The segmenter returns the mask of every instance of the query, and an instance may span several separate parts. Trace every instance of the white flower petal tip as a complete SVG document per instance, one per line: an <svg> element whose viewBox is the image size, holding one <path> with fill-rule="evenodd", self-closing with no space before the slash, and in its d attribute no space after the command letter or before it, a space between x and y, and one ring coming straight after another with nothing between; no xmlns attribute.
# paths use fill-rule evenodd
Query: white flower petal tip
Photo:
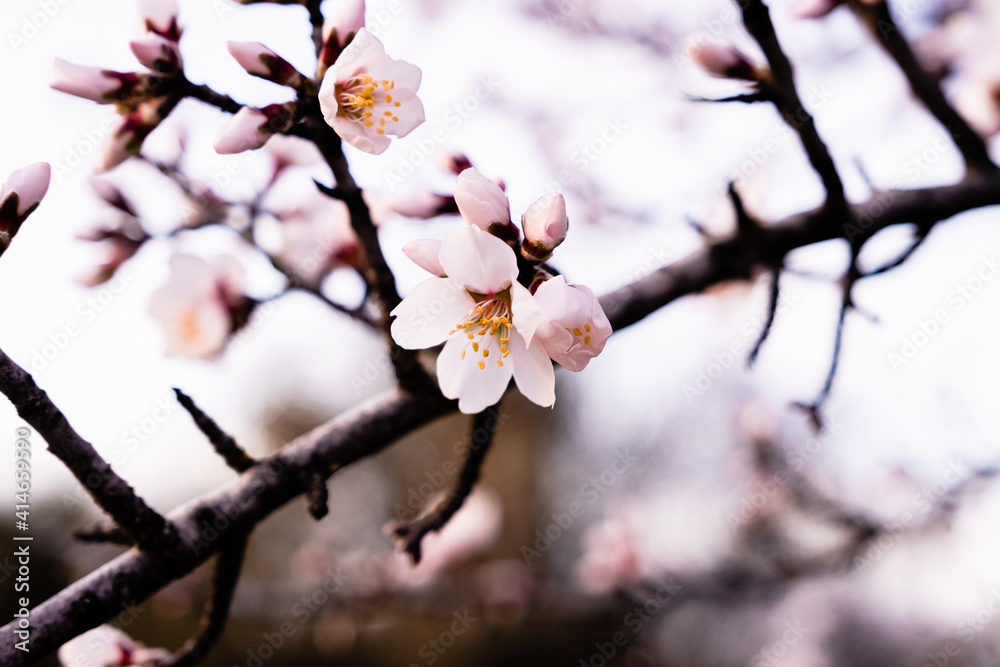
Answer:
<svg viewBox="0 0 1000 667"><path fill-rule="evenodd" d="M446 271L441 264L439 258L442 242L438 240L425 239L411 242L403 247L404 254L415 263L422 268L436 276L442 277L446 275Z"/></svg>
<svg viewBox="0 0 1000 667"><path fill-rule="evenodd" d="M233 154L262 147L275 133L283 131L290 126L294 115L294 103L280 105L276 104L260 109L252 107L242 107L220 130L213 145L218 154Z"/></svg>
<svg viewBox="0 0 1000 667"><path fill-rule="evenodd" d="M472 167L463 171L458 175L455 193L455 201L461 215L466 222L485 231L498 231L497 228L511 227L509 199L497 183L489 179Z"/></svg>
<svg viewBox="0 0 1000 667"><path fill-rule="evenodd" d="M530 205L521 218L525 238L522 244L522 250L527 258L536 261L543 261L549 258L553 250L565 240L568 230L568 220L564 195L555 193L542 196Z"/></svg>
<svg viewBox="0 0 1000 667"><path fill-rule="evenodd" d="M170 40L155 33L150 33L141 39L130 41L130 48L139 62L151 70L163 74L170 74L179 71L182 66L182 61L176 41Z"/></svg>
<svg viewBox="0 0 1000 667"><path fill-rule="evenodd" d="M361 28L356 36L324 75L319 94L319 101L325 120L344 141L359 149L372 154L382 154L390 144L390 136L404 137L424 121L424 109L416 94L421 78L421 69L409 63L393 59L386 55L382 43L365 28Z"/></svg>

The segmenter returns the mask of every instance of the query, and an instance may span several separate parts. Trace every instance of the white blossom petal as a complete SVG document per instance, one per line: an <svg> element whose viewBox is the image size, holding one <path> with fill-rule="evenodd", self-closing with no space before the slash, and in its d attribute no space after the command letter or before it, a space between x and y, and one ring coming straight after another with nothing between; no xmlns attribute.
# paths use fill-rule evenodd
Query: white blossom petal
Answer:
<svg viewBox="0 0 1000 667"><path fill-rule="evenodd" d="M495 294L505 289L514 281L518 272L516 258L512 249L506 243L474 226L466 226L454 230L447 235L443 242L440 255L441 263L448 275L473 292L486 295Z"/></svg>
<svg viewBox="0 0 1000 667"><path fill-rule="evenodd" d="M437 376L442 393L448 398L459 399L459 410L466 414L475 414L498 402L506 389L512 374L512 364L506 363L502 366L493 361L483 358L471 350L472 341L460 334L449 338L437 360Z"/></svg>
<svg viewBox="0 0 1000 667"><path fill-rule="evenodd" d="M554 404L555 399L554 388L555 381L554 372L550 358L541 345L535 345L530 348L526 347L526 343L523 337L517 332L512 332L509 345L510 353L509 357L513 367L513 375L519 390L531 401L543 407L548 407Z"/></svg>
<svg viewBox="0 0 1000 667"><path fill-rule="evenodd" d="M475 308L476 302L460 284L449 278L438 278L434 277L422 282L389 314L395 318L391 326L391 334L396 343L405 349L421 349L435 346L445 341L457 323L465 321L470 311Z"/></svg>
<svg viewBox="0 0 1000 667"><path fill-rule="evenodd" d="M410 242L402 248L404 254L422 268L437 276L446 276L446 272L440 262L439 258L442 241L434 239L421 239Z"/></svg>

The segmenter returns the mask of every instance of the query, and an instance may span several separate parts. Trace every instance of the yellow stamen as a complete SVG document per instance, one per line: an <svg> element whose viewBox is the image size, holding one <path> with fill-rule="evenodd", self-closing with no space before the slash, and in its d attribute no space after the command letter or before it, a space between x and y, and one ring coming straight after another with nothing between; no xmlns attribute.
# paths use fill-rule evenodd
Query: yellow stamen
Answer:
<svg viewBox="0 0 1000 667"><path fill-rule="evenodd" d="M591 331L591 327L589 322L584 325L585 332L590 333Z"/></svg>
<svg viewBox="0 0 1000 667"><path fill-rule="evenodd" d="M485 367L485 363L482 361L478 361L477 364L480 369L484 369Z"/></svg>
<svg viewBox="0 0 1000 667"><path fill-rule="evenodd" d="M461 354L460 359L464 359L466 355L466 351L464 350L462 350Z"/></svg>
<svg viewBox="0 0 1000 667"><path fill-rule="evenodd" d="M584 334L583 333L580 328L574 328L573 330L573 334L577 336L581 336Z"/></svg>
<svg viewBox="0 0 1000 667"><path fill-rule="evenodd" d="M590 337L589 335L585 337L584 340L585 345L590 345L591 341L591 335Z"/></svg>
<svg viewBox="0 0 1000 667"><path fill-rule="evenodd" d="M468 339L472 339L474 336L475 335L471 332L469 332L466 334Z"/></svg>
<svg viewBox="0 0 1000 667"><path fill-rule="evenodd" d="M501 360L497 360L496 362L497 366L503 367L503 361Z"/></svg>
<svg viewBox="0 0 1000 667"><path fill-rule="evenodd" d="M478 352L479 350L479 346L478 342L473 342L472 345L474 352Z"/></svg>
<svg viewBox="0 0 1000 667"><path fill-rule="evenodd" d="M484 348L483 351L483 357L485 358L489 356L489 352L490 352L488 348Z"/></svg>

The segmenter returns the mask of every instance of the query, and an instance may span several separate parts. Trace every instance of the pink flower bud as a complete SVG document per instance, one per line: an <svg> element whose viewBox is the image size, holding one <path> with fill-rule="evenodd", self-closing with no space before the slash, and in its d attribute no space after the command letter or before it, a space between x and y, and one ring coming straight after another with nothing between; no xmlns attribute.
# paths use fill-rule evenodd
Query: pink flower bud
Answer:
<svg viewBox="0 0 1000 667"><path fill-rule="evenodd" d="M48 189L50 177L50 166L46 163L35 163L12 173L7 181L0 189L0 256L5 252L24 221L38 205Z"/></svg>
<svg viewBox="0 0 1000 667"><path fill-rule="evenodd" d="M442 241L429 239L421 239L406 244L403 248L404 254L420 267L437 276L447 276L446 272L440 262L439 258Z"/></svg>
<svg viewBox="0 0 1000 667"><path fill-rule="evenodd" d="M0 191L0 208L14 195L17 195L17 206L15 215L22 220L38 205L46 193L49 186L51 170L49 164L44 162L38 162L20 169L12 173Z"/></svg>
<svg viewBox="0 0 1000 667"><path fill-rule="evenodd" d="M304 78L292 65L264 45L256 42L232 42L228 43L229 51L245 70L252 75L286 86L297 87L303 82Z"/></svg>
<svg viewBox="0 0 1000 667"><path fill-rule="evenodd" d="M132 88L127 85L130 78L137 79L137 75L120 73L95 67L74 64L61 59L55 59L55 78L49 85L53 89L104 104L114 102L126 93L125 87Z"/></svg>
<svg viewBox="0 0 1000 667"><path fill-rule="evenodd" d="M177 42L163 37L155 33L149 33L143 37L130 42L131 49L136 58L146 67L158 73L169 74L177 72L181 67L182 62Z"/></svg>
<svg viewBox="0 0 1000 667"><path fill-rule="evenodd" d="M258 148L264 145L273 134L284 131L291 125L294 111L294 103L281 105L275 104L259 109L252 107L243 107L221 128L214 145L216 151L221 154L232 154Z"/></svg>
<svg viewBox="0 0 1000 667"><path fill-rule="evenodd" d="M139 153L145 138L157 126L164 116L161 112L158 100L150 100L141 104L133 111L123 116L110 137L105 143L101 156L95 166L95 171L100 172L112 169L130 157Z"/></svg>
<svg viewBox="0 0 1000 667"><path fill-rule="evenodd" d="M487 178L473 167L460 173L457 179L455 198L459 211L466 222L488 232L491 225L511 226L509 204L508 199L501 188L493 181Z"/></svg>
<svg viewBox="0 0 1000 667"><path fill-rule="evenodd" d="M743 53L736 48L712 43L704 44L690 39L687 46L688 53L693 60L703 69L714 76L755 81L756 77L754 67Z"/></svg>
<svg viewBox="0 0 1000 667"><path fill-rule="evenodd" d="M323 47L320 54L316 77L322 78L329 66L333 64L343 50L353 39L364 25L365 17L365 0L338 0L328 14L322 28Z"/></svg>
<svg viewBox="0 0 1000 667"><path fill-rule="evenodd" d="M564 197L557 193L542 196L530 205L522 217L522 226L525 238L522 244L522 248L528 258L537 261L543 261L549 257L553 249L563 242L566 236L568 228L568 221Z"/></svg>

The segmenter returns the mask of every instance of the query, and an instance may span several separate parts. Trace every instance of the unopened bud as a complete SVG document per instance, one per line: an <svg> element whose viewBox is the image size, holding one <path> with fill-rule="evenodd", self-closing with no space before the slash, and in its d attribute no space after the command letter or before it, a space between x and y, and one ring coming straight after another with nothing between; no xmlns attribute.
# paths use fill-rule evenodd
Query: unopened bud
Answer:
<svg viewBox="0 0 1000 667"><path fill-rule="evenodd" d="M49 185L51 169L48 163L39 162L13 172L0 190L0 256L5 251L23 223L39 204L46 193Z"/></svg>
<svg viewBox="0 0 1000 667"><path fill-rule="evenodd" d="M543 261L549 258L553 250L565 239L568 229L568 221L564 197L561 193L545 194L531 204L522 216L522 226L525 238L522 244L522 251L528 259L535 261Z"/></svg>
<svg viewBox="0 0 1000 667"><path fill-rule="evenodd" d="M734 47L711 43L705 44L692 40L688 44L687 49L690 56L700 67L713 76L756 81L757 77L754 66L744 54Z"/></svg>
<svg viewBox="0 0 1000 667"><path fill-rule="evenodd" d="M317 70L317 78L322 78L326 71L336 60L340 54L351 42L365 24L365 0L338 0L334 5L323 24L322 30L323 46L320 52Z"/></svg>
<svg viewBox="0 0 1000 667"><path fill-rule="evenodd" d="M303 82L304 78L291 64L264 45L256 42L228 42L229 51L245 70L252 75L286 86L297 87Z"/></svg>
<svg viewBox="0 0 1000 667"><path fill-rule="evenodd" d="M165 74L173 74L180 70L182 62L177 42L151 32L142 38L130 42L131 51L141 63L148 68L158 73Z"/></svg>
<svg viewBox="0 0 1000 667"><path fill-rule="evenodd" d="M515 229L511 223L508 198L498 184L484 176L474 168L464 170L459 174L455 194L455 200L460 213L467 223L489 232L493 233L509 228Z"/></svg>
<svg viewBox="0 0 1000 667"><path fill-rule="evenodd" d="M273 134L282 132L292 125L295 106L293 102L284 104L273 104L263 108L243 107L221 128L214 145L216 151L221 154L230 154L258 148L264 145Z"/></svg>
<svg viewBox="0 0 1000 667"><path fill-rule="evenodd" d="M55 76L49 87L53 89L103 104L115 102L127 96L140 82L140 76L133 73L124 73L71 63L57 58L54 63L55 67Z"/></svg>

